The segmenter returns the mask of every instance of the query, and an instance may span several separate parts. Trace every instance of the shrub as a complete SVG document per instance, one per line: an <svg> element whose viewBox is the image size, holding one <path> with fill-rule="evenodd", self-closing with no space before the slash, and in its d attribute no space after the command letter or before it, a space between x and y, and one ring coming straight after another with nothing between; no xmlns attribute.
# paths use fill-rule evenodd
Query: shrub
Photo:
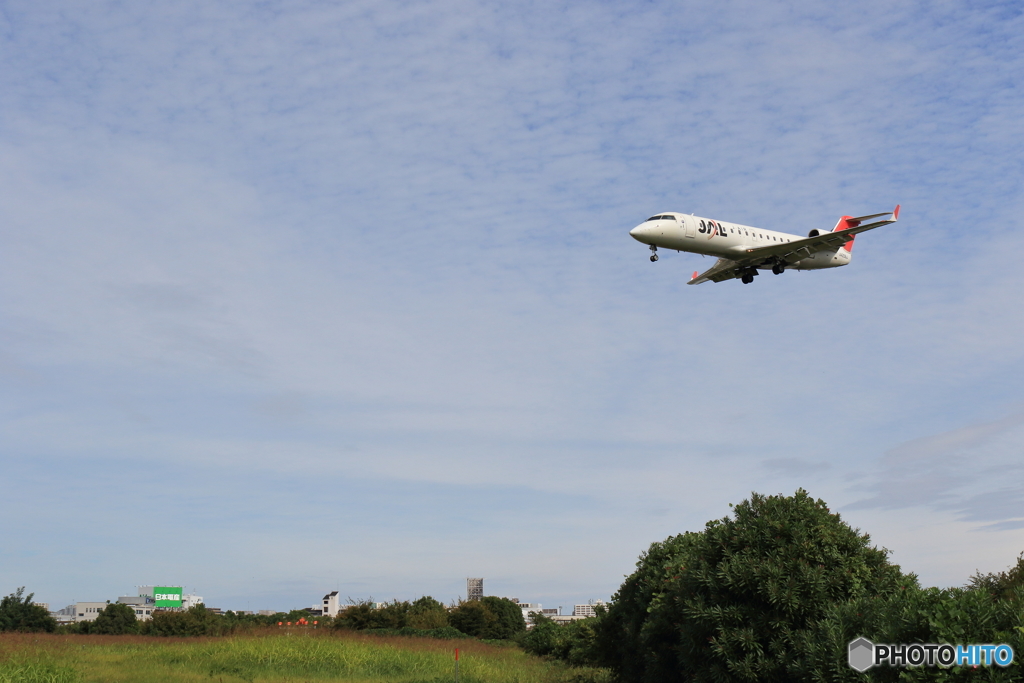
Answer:
<svg viewBox="0 0 1024 683"><path fill-rule="evenodd" d="M56 621L44 607L32 604L33 594L24 595L25 588L21 587L11 594L0 599L0 631L41 632L54 632L57 627Z"/></svg>
<svg viewBox="0 0 1024 683"><path fill-rule="evenodd" d="M87 631L92 634L117 635L130 634L138 632L138 625L135 610L128 605L115 603L107 605L104 609L90 625Z"/></svg>
<svg viewBox="0 0 1024 683"><path fill-rule="evenodd" d="M600 652L622 681L668 683L687 680L744 681L790 681L810 669L800 645L832 608L857 598L884 597L916 585L916 577L902 575L898 567L887 562L888 551L869 546L869 537L848 526L821 501L812 499L801 488L793 497L754 495L734 508L733 516L709 522L701 533L689 532L652 545L615 596L606 618L599 621Z"/></svg>
<svg viewBox="0 0 1024 683"><path fill-rule="evenodd" d="M200 604L181 612L177 611L158 610L154 611L151 621L143 622L141 632L145 634L159 636L211 636L222 635L228 630L228 625L223 618L206 609L204 605Z"/></svg>

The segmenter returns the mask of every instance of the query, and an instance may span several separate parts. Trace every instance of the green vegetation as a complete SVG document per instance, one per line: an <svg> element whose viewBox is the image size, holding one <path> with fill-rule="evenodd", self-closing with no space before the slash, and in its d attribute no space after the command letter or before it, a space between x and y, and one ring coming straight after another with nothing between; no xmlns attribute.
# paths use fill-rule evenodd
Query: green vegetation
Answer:
<svg viewBox="0 0 1024 683"><path fill-rule="evenodd" d="M25 587L20 587L12 594L0 599L0 632L9 631L32 632L52 632L56 630L57 626L56 622L45 608L32 604L33 594L24 595Z"/></svg>
<svg viewBox="0 0 1024 683"><path fill-rule="evenodd" d="M126 683L218 681L222 682L255 681L281 683L308 681L332 681L410 683L453 681L455 647L460 648L460 681L467 683L567 683L581 679L569 668L528 655L517 648L494 647L473 639L452 642L409 638L384 638L326 631L185 640L146 638L135 636L35 636L13 635L0 637L0 683L42 681L61 683Z"/></svg>
<svg viewBox="0 0 1024 683"><path fill-rule="evenodd" d="M509 639L526 630L521 608L509 599L487 596L479 600L459 602L449 613L449 621L451 626L468 635L488 639Z"/></svg>
<svg viewBox="0 0 1024 683"><path fill-rule="evenodd" d="M886 560L886 551L868 546L869 538L848 526L821 501L812 499L801 489L793 497L754 495L734 508L734 516L709 522L703 532L689 532L652 545L618 592L600 629L607 663L627 682L703 680L790 681L810 666L796 645L806 641L809 630L834 606L855 598L889 596L917 583Z"/></svg>
<svg viewBox="0 0 1024 683"><path fill-rule="evenodd" d="M521 634L518 641L524 650L536 655L553 657L575 667L595 666L603 661L604 657L598 648L597 637L597 629L604 617L605 613L602 607L598 607L598 617L574 621L564 625L557 624L549 618L539 613L533 615L533 628Z"/></svg>
<svg viewBox="0 0 1024 683"><path fill-rule="evenodd" d="M445 606L427 595L413 602L355 603L314 629L305 610L265 617L233 614L216 615L201 605L182 612L158 611L149 622L136 622L133 610L123 605L109 605L94 622L59 629L72 637L40 636L30 648L27 634L0 636L0 683L11 681L222 681L451 681L455 646L464 652L461 681L599 683L765 682L1024 681L1024 552L1008 571L975 576L962 589L921 588L915 576L888 562L888 554L801 489L791 497L753 494L724 519L709 521L702 532L687 532L650 545L606 609L593 618L560 625L538 614L527 632L518 605L497 596ZM847 665L847 644L860 636L877 643L1009 644L1018 658L1009 668L874 668L861 675ZM53 631L53 620L21 588L0 603L0 628L6 631ZM111 636L97 639L97 634L141 634L165 638ZM303 626L276 628L279 621Z"/></svg>
<svg viewBox="0 0 1024 683"><path fill-rule="evenodd" d="M124 604L108 604L93 622L83 622L82 626L88 625L88 632L96 634L113 635L120 635L136 633L138 629L136 616L134 609Z"/></svg>
<svg viewBox="0 0 1024 683"><path fill-rule="evenodd" d="M520 607L506 598L487 596L477 601L462 601L449 608L428 595L413 602L395 600L378 606L368 601L356 603L343 610L333 622L335 628L349 630L385 631L389 633L420 633L424 635L438 635L442 637L456 637L464 635L486 639L501 640L514 638L526 628Z"/></svg>

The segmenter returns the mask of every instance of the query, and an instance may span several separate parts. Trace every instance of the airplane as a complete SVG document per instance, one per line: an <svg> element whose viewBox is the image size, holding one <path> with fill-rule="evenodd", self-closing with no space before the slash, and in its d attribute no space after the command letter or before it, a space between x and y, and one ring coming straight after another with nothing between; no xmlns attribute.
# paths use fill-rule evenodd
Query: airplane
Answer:
<svg viewBox="0 0 1024 683"><path fill-rule="evenodd" d="M857 217L843 216L831 231L812 229L806 237L672 212L655 215L631 230L629 234L638 241L649 245L652 263L658 260L657 247L719 257L717 262L703 273L694 272L687 284L696 285L709 281L720 282L738 277L745 284L750 284L760 270L769 270L778 275L788 269L813 270L849 265L854 239L857 234L896 222L901 208L898 204L893 211Z"/></svg>

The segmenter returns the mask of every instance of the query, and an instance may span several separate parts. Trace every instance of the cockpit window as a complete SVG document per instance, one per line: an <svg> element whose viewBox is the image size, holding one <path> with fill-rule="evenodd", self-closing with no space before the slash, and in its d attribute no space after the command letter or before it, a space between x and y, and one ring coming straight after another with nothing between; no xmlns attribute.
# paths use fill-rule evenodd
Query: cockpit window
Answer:
<svg viewBox="0 0 1024 683"><path fill-rule="evenodd" d="M653 216L649 218L646 222L665 219L666 220L675 220L675 217L671 215L656 215L658 216Z"/></svg>

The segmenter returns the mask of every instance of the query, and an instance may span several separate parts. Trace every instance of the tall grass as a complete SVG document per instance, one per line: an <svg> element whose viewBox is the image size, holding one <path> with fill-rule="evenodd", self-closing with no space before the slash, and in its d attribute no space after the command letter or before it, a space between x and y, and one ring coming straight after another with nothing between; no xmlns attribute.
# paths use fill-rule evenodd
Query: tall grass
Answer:
<svg viewBox="0 0 1024 683"><path fill-rule="evenodd" d="M516 648L497 647L474 640L447 641L402 637L377 637L326 632L273 633L211 639L159 639L125 636L0 636L0 683L89 683L94 681L144 683L159 682L286 683L304 681L343 681L349 683L441 683L454 680L454 647L460 648L460 683L558 683L571 680L598 680L587 674L531 656Z"/></svg>
<svg viewBox="0 0 1024 683"><path fill-rule="evenodd" d="M62 666L47 662L9 662L0 664L0 683L77 683L80 679L76 670L69 666Z"/></svg>

